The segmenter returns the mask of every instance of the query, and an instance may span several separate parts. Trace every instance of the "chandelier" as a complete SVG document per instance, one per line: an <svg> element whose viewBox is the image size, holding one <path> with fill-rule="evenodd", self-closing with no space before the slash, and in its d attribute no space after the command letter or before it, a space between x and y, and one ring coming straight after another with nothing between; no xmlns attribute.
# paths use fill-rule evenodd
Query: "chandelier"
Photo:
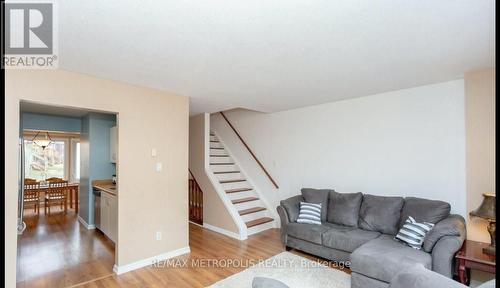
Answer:
<svg viewBox="0 0 500 288"><path fill-rule="evenodd" d="M45 133L45 136L39 135L41 132L42 131L38 131L32 141L34 144L39 146L43 148L41 149L44 149L52 143L52 140L48 132L43 132L41 133Z"/></svg>

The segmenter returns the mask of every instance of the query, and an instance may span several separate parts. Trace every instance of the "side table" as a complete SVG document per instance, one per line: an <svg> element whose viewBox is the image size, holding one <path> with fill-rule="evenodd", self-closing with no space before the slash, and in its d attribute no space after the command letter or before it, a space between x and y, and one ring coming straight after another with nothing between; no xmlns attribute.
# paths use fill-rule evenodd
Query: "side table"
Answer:
<svg viewBox="0 0 500 288"><path fill-rule="evenodd" d="M495 273L496 263L495 256L483 253L482 249L490 244L470 240L466 240L463 245L459 252L455 255L458 275L458 280L463 284L469 285L470 281L470 269L474 269L492 273Z"/></svg>

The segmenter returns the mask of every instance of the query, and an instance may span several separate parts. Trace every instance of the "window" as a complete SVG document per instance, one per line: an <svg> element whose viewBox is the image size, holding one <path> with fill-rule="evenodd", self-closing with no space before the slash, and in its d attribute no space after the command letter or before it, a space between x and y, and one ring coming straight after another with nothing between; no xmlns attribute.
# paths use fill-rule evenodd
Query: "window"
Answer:
<svg viewBox="0 0 500 288"><path fill-rule="evenodd" d="M25 177L35 179L39 181L49 178L54 177L65 179L71 182L79 182L80 174L80 145L79 138L59 136L57 139L52 138L52 143L44 149L32 142L32 135L25 137L31 140L24 139L25 151L25 164L24 168L25 172Z"/></svg>
<svg viewBox="0 0 500 288"><path fill-rule="evenodd" d="M65 178L66 149L66 143L62 140L56 140L43 150L40 146L36 145L30 140L25 140L25 177L39 180L37 181L52 177Z"/></svg>

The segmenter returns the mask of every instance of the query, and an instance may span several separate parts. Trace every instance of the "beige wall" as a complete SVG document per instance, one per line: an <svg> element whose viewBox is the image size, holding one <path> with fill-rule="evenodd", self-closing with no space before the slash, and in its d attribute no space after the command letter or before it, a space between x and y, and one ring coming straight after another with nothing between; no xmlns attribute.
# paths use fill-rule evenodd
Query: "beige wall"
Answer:
<svg viewBox="0 0 500 288"><path fill-rule="evenodd" d="M19 110L20 100L25 100L60 106L76 107L105 112L118 112L119 138L119 156L117 170L119 181L118 216L118 239L116 249L116 264L120 266L188 246L188 213L187 208L189 105L188 98L149 89L58 70L22 71L8 70L6 74L6 119L5 162L6 168L5 196L6 272L6 287L15 287L16 257L17 182L18 152ZM155 172L155 161L163 162L163 170L159 173ZM156 231L161 231L163 236L159 242L155 238ZM151 148L157 148L157 158L151 157Z"/></svg>
<svg viewBox="0 0 500 288"><path fill-rule="evenodd" d="M466 165L467 175L466 180L467 184L467 211L469 212L477 208L481 203L483 198L481 193L490 192L495 193L495 84L495 69L485 69L487 70L473 71L465 75L465 109L466 131ZM486 228L487 222L481 219L468 218L468 239L486 242L490 243L490 238Z"/></svg>
<svg viewBox="0 0 500 288"><path fill-rule="evenodd" d="M208 160L208 156L209 150L206 149L209 139L209 124L210 119L208 114L201 114L190 118L189 129L189 168L194 175L203 192L203 201L204 207L203 211L204 223L236 233L240 233L231 216L207 176L205 170L206 161Z"/></svg>

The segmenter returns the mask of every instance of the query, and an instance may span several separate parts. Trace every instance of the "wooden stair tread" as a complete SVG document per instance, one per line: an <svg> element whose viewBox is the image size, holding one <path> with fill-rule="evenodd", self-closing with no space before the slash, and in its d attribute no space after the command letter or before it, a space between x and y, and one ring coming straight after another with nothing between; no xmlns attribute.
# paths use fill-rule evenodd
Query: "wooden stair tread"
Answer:
<svg viewBox="0 0 500 288"><path fill-rule="evenodd" d="M210 163L210 165L233 165L236 163Z"/></svg>
<svg viewBox="0 0 500 288"><path fill-rule="evenodd" d="M238 211L239 215L241 215L241 216L257 212L266 210L266 208L262 207L254 207L252 208L241 210Z"/></svg>
<svg viewBox="0 0 500 288"><path fill-rule="evenodd" d="M259 198L255 197L248 197L244 198L232 200L232 203L235 204L243 203L253 201L259 200Z"/></svg>
<svg viewBox="0 0 500 288"><path fill-rule="evenodd" d="M224 147L210 147L210 149L220 150L224 150Z"/></svg>
<svg viewBox="0 0 500 288"><path fill-rule="evenodd" d="M261 217L263 218L254 219L256 220L249 221L245 223L247 227L248 228L263 224L273 221L275 219L268 217Z"/></svg>
<svg viewBox="0 0 500 288"><path fill-rule="evenodd" d="M240 171L233 170L235 171L216 171L212 173L217 174L227 174L236 173L240 173Z"/></svg>
<svg viewBox="0 0 500 288"><path fill-rule="evenodd" d="M245 179L233 179L231 180L222 180L218 181L222 184L231 183L241 182L245 182L247 180Z"/></svg>
<svg viewBox="0 0 500 288"><path fill-rule="evenodd" d="M228 155L223 155L211 154L210 157L231 157Z"/></svg>
<svg viewBox="0 0 500 288"><path fill-rule="evenodd" d="M251 188L238 188L236 189L229 189L224 191L227 193L233 193L242 192L254 190Z"/></svg>
<svg viewBox="0 0 500 288"><path fill-rule="evenodd" d="M215 143L219 143L219 141L217 140L210 140L210 142Z"/></svg>

